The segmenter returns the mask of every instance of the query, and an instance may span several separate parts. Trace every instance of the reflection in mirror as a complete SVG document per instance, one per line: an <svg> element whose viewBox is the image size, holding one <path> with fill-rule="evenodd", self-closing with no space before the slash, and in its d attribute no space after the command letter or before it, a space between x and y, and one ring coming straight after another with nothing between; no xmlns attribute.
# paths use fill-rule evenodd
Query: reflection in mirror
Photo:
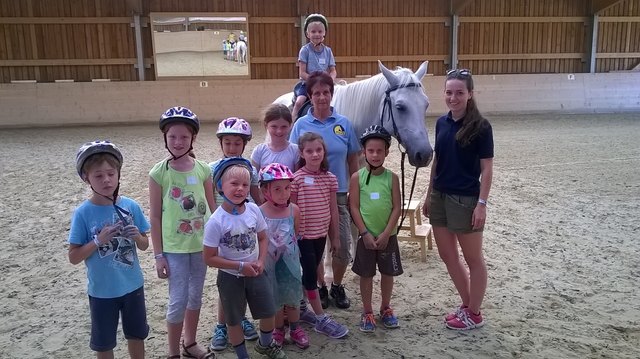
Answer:
<svg viewBox="0 0 640 359"><path fill-rule="evenodd" d="M157 78L167 77L240 76L249 76L248 31L247 14L201 14L151 13L156 74Z"/></svg>

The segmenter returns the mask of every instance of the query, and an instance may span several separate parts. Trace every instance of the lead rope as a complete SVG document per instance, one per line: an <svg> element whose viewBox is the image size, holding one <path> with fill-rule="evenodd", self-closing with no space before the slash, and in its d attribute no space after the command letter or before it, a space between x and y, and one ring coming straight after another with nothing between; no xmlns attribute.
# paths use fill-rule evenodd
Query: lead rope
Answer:
<svg viewBox="0 0 640 359"><path fill-rule="evenodd" d="M397 228L397 232L400 230L408 212L408 207L412 199L415 187L417 177L418 167L416 167L412 181L409 197L406 208L405 207L405 162L406 152L402 143L402 140L397 128L391 105L390 93L401 86L394 86L385 91L386 94L380 120L381 127L385 127L383 125L384 114L388 104L388 107L394 133L398 141L398 147L401 153L401 180L402 214L400 222ZM402 87L414 86L418 86L415 84L408 84Z"/></svg>

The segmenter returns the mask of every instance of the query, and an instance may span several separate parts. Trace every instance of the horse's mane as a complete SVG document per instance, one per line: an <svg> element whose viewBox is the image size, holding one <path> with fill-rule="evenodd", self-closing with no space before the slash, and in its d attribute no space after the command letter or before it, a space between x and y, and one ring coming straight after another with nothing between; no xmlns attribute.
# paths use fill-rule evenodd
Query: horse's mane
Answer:
<svg viewBox="0 0 640 359"><path fill-rule="evenodd" d="M367 123L376 123L370 118L379 116L379 112L382 101L389 84L383 74L379 73L373 77L363 80L350 83L346 85L336 85L334 92L334 107L338 113L345 116L351 120L359 133L364 130L360 124L365 118ZM420 83L419 79L415 76L412 70L400 67L398 67L393 72L397 77L399 81L398 85L402 86L411 83Z"/></svg>

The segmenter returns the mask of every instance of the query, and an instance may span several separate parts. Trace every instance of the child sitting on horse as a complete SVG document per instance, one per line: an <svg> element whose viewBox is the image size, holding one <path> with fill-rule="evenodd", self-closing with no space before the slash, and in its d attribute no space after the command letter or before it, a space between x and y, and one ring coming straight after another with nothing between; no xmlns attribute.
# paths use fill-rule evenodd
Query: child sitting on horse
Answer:
<svg viewBox="0 0 640 359"><path fill-rule="evenodd" d="M307 93L305 83L309 75L315 71L323 71L328 73L335 82L337 76L335 59L331 49L323 43L328 27L328 20L321 14L311 14L306 19L304 23L304 31L310 42L306 44L300 49L298 58L299 74L300 80L296 85L294 89L295 102L292 113L295 120L298 116L298 112L301 108L307 99Z"/></svg>

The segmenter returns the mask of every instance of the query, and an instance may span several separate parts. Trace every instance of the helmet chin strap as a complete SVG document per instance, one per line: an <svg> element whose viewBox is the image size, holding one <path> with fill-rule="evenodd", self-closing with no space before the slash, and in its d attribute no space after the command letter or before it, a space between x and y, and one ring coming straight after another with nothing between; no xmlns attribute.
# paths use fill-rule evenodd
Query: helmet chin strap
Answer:
<svg viewBox="0 0 640 359"><path fill-rule="evenodd" d="M373 166L365 157L365 161L368 165L369 166L369 170L367 176L365 184L367 185L369 184L372 171L374 171L381 167L382 167L382 165L378 166Z"/></svg>
<svg viewBox="0 0 640 359"><path fill-rule="evenodd" d="M234 215L239 215L238 208L239 208L245 205L244 204L249 202L249 200L245 198L240 204L237 204L230 200L223 192L219 192L222 197L225 201L226 202L232 205L233 205L232 212L230 212Z"/></svg>
<svg viewBox="0 0 640 359"><path fill-rule="evenodd" d="M290 202L289 198L287 201L287 203L283 204L279 204L274 201L273 200L268 191L263 193L266 199L276 207L281 208L285 208L289 206Z"/></svg>
<svg viewBox="0 0 640 359"><path fill-rule="evenodd" d="M177 160L189 154L193 149L192 145L193 143L193 137L191 138L189 150L187 151L183 154L179 156L175 156L175 154L169 149L166 136L166 133L164 133L164 137L165 147L170 154L171 154L172 158L173 161ZM168 169L169 162L168 160L167 163L167 167Z"/></svg>
<svg viewBox="0 0 640 359"><path fill-rule="evenodd" d="M130 212L121 207L116 204L119 192L120 182L118 177L118 183L112 195L112 197L106 196L96 191L90 183L90 187L94 193L102 197L111 201L116 213L124 226L129 225L128 220L123 215L130 215Z"/></svg>

